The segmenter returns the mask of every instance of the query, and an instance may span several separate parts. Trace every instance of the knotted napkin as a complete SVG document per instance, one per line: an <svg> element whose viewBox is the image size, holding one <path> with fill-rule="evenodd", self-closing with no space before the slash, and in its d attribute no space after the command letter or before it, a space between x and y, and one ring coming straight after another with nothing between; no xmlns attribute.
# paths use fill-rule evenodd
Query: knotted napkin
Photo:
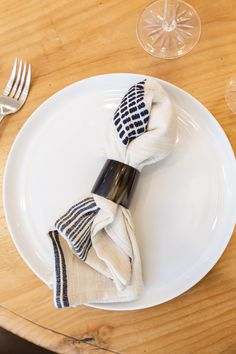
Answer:
<svg viewBox="0 0 236 354"><path fill-rule="evenodd" d="M55 230L49 232L49 236L52 242L54 254L54 301L57 308L73 306L86 303L122 302L134 300L138 298L143 288L141 261L130 212L128 209L96 194L91 193L87 197L74 205L55 222ZM123 98L121 102L109 124L106 140L106 149L108 158L125 163L140 171L144 166L163 160L173 149L176 138L176 116L174 108L169 96L157 80L149 78L132 86Z"/></svg>

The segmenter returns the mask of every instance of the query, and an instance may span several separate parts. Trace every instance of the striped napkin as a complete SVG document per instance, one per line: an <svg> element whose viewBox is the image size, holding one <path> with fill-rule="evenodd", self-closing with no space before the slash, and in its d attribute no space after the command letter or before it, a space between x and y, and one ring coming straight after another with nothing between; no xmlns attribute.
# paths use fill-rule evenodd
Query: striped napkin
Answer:
<svg viewBox="0 0 236 354"><path fill-rule="evenodd" d="M123 302L135 300L139 297L143 289L141 261L130 211L122 206L100 196L91 193L85 198L74 205L55 222L55 229L49 232L49 236L52 242L54 258L54 281L53 285L55 306L59 308L64 307L72 307L88 303ZM127 164L141 171L144 166L157 162L165 158L173 150L176 138L176 114L172 103L167 93L155 79L149 78L132 86L123 98L113 117L110 121L109 131L106 137L106 145L107 157Z"/></svg>

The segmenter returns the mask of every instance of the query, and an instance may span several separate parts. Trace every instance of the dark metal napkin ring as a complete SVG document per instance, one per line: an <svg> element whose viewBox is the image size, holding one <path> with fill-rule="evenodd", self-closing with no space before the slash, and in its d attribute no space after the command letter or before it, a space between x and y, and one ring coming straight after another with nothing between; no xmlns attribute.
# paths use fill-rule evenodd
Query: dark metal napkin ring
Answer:
<svg viewBox="0 0 236 354"><path fill-rule="evenodd" d="M110 200L127 208L128 208L136 185L139 174L139 171L134 168L133 167L118 161L109 159L105 163L93 187L91 192L98 195Z"/></svg>

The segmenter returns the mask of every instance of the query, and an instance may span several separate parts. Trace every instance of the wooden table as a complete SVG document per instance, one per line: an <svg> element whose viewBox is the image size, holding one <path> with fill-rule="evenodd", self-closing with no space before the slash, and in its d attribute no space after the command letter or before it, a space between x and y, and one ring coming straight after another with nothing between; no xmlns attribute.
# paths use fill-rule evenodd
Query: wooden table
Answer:
<svg viewBox="0 0 236 354"><path fill-rule="evenodd" d="M164 61L153 58L143 51L136 39L135 29L137 17L144 7L147 1L95 0L79 1L57 0L2 0L0 4L0 84L2 89L7 80L14 58L21 57L32 63L33 71L32 88L26 104L18 113L6 120L0 131L0 173L1 183L6 159L13 141L22 125L33 111L46 99L60 89L71 83L93 75L115 72L128 72L152 75L171 82L192 94L210 110L224 129L236 151L236 118L225 105L224 94L225 85L230 76L236 72L236 0L189 0L199 13L202 21L202 35L199 43L191 53L175 61ZM0 260L0 277L1 291L0 324L5 328L35 343L59 353L121 353L190 354L195 353L220 354L236 354L236 239L232 238L220 261L200 283L180 297L157 307L131 312L117 312L97 310L83 306L79 308L58 310L54 308L52 301L52 293L28 268L17 252L11 240L5 221L1 200L0 217L0 233L1 237Z"/></svg>

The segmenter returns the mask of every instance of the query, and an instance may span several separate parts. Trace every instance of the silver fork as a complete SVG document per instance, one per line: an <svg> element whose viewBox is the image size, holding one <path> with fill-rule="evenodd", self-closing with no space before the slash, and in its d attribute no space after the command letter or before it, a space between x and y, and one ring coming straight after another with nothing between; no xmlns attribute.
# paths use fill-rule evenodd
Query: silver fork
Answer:
<svg viewBox="0 0 236 354"><path fill-rule="evenodd" d="M29 92L31 77L31 64L27 65L25 61L23 66L22 64L22 60L15 59L15 62L8 82L4 90L3 95L0 96L0 124L6 116L14 113L18 111L22 107L25 102Z"/></svg>

